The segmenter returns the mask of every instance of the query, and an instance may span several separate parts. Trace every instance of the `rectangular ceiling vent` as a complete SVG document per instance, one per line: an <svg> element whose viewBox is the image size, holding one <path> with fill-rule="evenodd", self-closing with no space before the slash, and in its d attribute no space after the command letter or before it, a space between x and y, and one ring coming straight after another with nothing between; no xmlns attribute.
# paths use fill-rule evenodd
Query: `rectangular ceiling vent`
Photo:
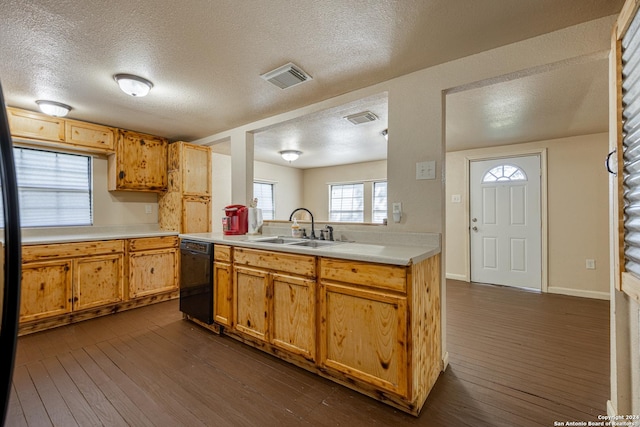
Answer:
<svg viewBox="0 0 640 427"><path fill-rule="evenodd" d="M292 63L288 63L276 69L261 75L263 79L277 86L282 89L285 89L307 81L312 80L312 77L310 76L299 67Z"/></svg>
<svg viewBox="0 0 640 427"><path fill-rule="evenodd" d="M343 117L352 123L352 124L357 125L374 121L378 119L376 115L370 111L361 112Z"/></svg>

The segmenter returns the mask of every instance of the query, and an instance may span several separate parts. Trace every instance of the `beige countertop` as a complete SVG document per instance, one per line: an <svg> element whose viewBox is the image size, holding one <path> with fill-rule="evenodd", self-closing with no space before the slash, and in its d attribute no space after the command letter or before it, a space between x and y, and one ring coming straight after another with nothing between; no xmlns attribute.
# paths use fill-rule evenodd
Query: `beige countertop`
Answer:
<svg viewBox="0 0 640 427"><path fill-rule="evenodd" d="M404 266L419 262L441 252L439 244L405 245L385 242L384 244L348 242L337 242L333 245L314 248L290 244L278 244L261 242L261 240L272 238L277 236L251 235L243 235L235 236L218 233L197 233L193 234L179 234L182 239L194 240L226 245L310 255L368 262L372 262Z"/></svg>
<svg viewBox="0 0 640 427"><path fill-rule="evenodd" d="M115 226L93 227L67 227L53 228L31 229L23 229L21 233L21 238L23 246L24 245L67 243L89 241L123 239L150 237L177 236L178 232L158 230L157 225L135 225L133 226Z"/></svg>

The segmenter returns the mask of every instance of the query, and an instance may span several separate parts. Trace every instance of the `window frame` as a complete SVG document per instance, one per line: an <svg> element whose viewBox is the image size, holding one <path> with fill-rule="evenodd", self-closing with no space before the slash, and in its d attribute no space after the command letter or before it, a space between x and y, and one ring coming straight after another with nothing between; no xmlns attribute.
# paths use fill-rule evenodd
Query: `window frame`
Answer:
<svg viewBox="0 0 640 427"><path fill-rule="evenodd" d="M48 147L34 146L28 146L20 144L14 144L13 150L26 150L50 153L58 155L84 157L88 163L87 169L88 187L89 215L87 223L63 224L50 224L46 225L28 224L24 224L26 216L22 214L23 209L21 205L21 228L31 228L35 229L40 228L82 227L89 227L94 225L94 169L93 154L71 151L52 149ZM16 173L18 180L18 193L19 201L22 197L23 186L20 185L20 173L16 164ZM18 157L16 153L15 157Z"/></svg>
<svg viewBox="0 0 640 427"><path fill-rule="evenodd" d="M265 211L262 207L263 220L275 220L276 216L276 182L269 181L256 179L253 182L254 187L256 184L263 185L270 185L271 187L272 204L273 210L272 209L273 214L273 218L265 218ZM258 207L260 208L260 198L258 198L258 203L259 203ZM254 193L254 197L256 197L255 192L255 188L253 192Z"/></svg>
<svg viewBox="0 0 640 427"><path fill-rule="evenodd" d="M330 222L353 223L360 224L365 223L365 189L364 182L359 181L357 182L344 182L328 183L328 217ZM348 186L350 185L354 186L358 185L362 187L362 210L360 211L362 214L362 220L358 221L343 221L338 219L334 219L332 216L333 208L332 210L333 203L333 199L332 195L334 186ZM355 212L354 210L349 212ZM339 211L342 212L347 212L345 211Z"/></svg>
<svg viewBox="0 0 640 427"><path fill-rule="evenodd" d="M376 180L372 182L371 189L371 223L376 224L384 224L386 218L388 221L388 180ZM386 203L385 212L385 217L382 221L378 222L375 221L375 215L376 211L375 207L376 191L376 185L381 183L385 183L387 186L387 195L385 199Z"/></svg>

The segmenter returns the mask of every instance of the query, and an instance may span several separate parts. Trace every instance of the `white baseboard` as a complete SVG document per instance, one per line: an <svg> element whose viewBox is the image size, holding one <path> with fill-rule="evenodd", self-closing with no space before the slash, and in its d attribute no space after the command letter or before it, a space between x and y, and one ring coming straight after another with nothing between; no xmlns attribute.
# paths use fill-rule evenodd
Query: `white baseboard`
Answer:
<svg viewBox="0 0 640 427"><path fill-rule="evenodd" d="M462 274L446 273L446 276L445 274L446 279L462 281L467 282L469 282L469 280L467 276Z"/></svg>
<svg viewBox="0 0 640 427"><path fill-rule="evenodd" d="M442 370L443 372L446 371L447 368L449 363L449 353L447 352L446 351L443 357L443 368Z"/></svg>
<svg viewBox="0 0 640 427"><path fill-rule="evenodd" d="M607 415L610 417L614 417L618 415L616 409L610 399L607 402Z"/></svg>
<svg viewBox="0 0 640 427"><path fill-rule="evenodd" d="M608 292L592 291L575 289L571 288L557 287L549 286L547 290L550 293L561 294L566 295L597 299L608 300L610 299L610 295Z"/></svg>

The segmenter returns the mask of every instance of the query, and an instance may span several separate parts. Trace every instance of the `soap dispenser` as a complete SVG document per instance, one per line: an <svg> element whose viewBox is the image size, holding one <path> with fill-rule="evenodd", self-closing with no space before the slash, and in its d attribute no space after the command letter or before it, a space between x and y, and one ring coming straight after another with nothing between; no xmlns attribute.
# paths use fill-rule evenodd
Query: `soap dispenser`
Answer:
<svg viewBox="0 0 640 427"><path fill-rule="evenodd" d="M301 237L302 235L299 224L298 225L297 220L298 219L294 218L293 223L291 227L292 237Z"/></svg>

